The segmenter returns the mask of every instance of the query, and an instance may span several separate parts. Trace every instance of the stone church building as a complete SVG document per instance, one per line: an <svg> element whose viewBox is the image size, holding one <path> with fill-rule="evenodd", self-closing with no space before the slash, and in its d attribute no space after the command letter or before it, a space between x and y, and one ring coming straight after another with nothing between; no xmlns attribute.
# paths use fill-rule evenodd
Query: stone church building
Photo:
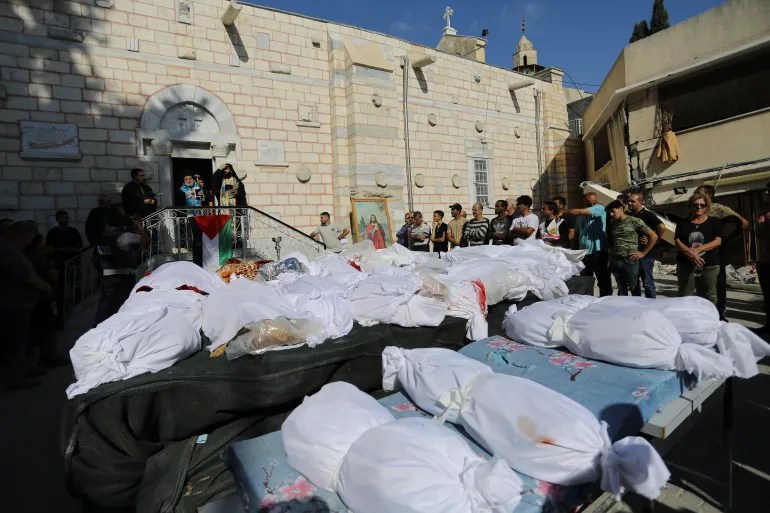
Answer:
<svg viewBox="0 0 770 513"><path fill-rule="evenodd" d="M155 192L162 192L161 206L171 206L186 171L198 173L206 180L222 162L230 162L244 179L249 204L306 232L317 224L318 213L327 209L339 223L348 224L352 198L385 197L395 230L409 205L428 213L458 201L467 208L478 199L491 207L496 199L532 194L537 204L557 193L574 198L583 175L578 141L569 134L561 69L540 66L531 42L523 37L512 59L519 72L485 64L485 38L457 35L449 17L436 49L351 26L224 0L12 0L0 4L0 217L35 220L42 228L51 224L54 210L66 209L79 228L100 194L120 192L134 166L145 169Z"/></svg>

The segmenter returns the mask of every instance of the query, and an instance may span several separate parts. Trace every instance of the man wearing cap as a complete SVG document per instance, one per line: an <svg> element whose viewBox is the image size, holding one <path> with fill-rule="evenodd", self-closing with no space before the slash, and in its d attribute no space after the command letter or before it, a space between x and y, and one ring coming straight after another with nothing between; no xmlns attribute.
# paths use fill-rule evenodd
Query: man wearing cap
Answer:
<svg viewBox="0 0 770 513"><path fill-rule="evenodd" d="M449 243L451 243L452 247L456 246L460 246L464 226L467 222L467 218L462 217L462 207L458 202L449 206L453 220L448 223L448 231L447 236Z"/></svg>

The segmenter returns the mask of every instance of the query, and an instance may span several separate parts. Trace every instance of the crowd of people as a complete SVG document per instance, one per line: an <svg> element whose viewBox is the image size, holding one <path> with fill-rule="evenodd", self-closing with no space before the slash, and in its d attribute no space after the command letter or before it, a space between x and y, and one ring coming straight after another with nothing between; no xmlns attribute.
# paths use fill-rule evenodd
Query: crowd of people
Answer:
<svg viewBox="0 0 770 513"><path fill-rule="evenodd" d="M420 211L407 212L395 238L397 243L413 251L445 252L457 247L488 245L516 244L524 240L540 239L549 245L586 251L583 275L595 277L600 296L613 295L613 278L619 294L656 298L657 292L653 272L659 246L666 232L666 226L660 218L645 207L645 197L642 191L620 195L606 206L599 203L597 193L589 191L583 195L583 208L568 208L565 197L557 196L543 203L540 217L532 211L533 199L527 195L495 201L493 218L489 219L483 216L483 205L477 203L472 206L470 219L459 203L449 206L451 220L446 223L444 210L435 210L429 223ZM749 222L729 207L714 202L714 187L702 184L687 201L688 215L678 223L673 237L677 254L677 270L678 292L680 296L699 295L714 303L724 321L726 308L726 289L727 243L739 237L749 226ZM770 207L757 219L760 227L757 235L760 257L757 268L765 298L770 288L770 231L764 227L765 215L770 223ZM329 214L324 212L321 225L312 235L323 240L329 249L340 251L349 231L330 222ZM770 301L766 300L766 312L770 307Z"/></svg>
<svg viewBox="0 0 770 513"><path fill-rule="evenodd" d="M39 232L36 221L0 219L0 321L7 329L8 349L3 352L0 376L6 390L26 389L41 384L35 378L53 367L68 364L70 360L57 353L57 333L63 326L64 307L73 301L69 295L77 294L78 281L76 277L82 252L87 248L79 231L70 225L69 212L61 210L55 213L56 225L45 234ZM122 191L122 210L114 205L109 193L98 196L98 206L90 211L85 223L85 234L89 247L93 246L93 264L100 276L101 292L95 322L99 323L117 311L133 287L139 248L148 243L148 237L138 219L153 212L157 204L156 196L145 182L144 170L135 169L131 171L131 180ZM70 283L69 291L64 289L67 279Z"/></svg>

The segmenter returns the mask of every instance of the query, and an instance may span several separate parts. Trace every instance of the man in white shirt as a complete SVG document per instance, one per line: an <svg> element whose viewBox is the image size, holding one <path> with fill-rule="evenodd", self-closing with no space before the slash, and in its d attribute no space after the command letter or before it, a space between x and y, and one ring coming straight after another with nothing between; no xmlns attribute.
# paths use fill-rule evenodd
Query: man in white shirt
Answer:
<svg viewBox="0 0 770 513"><path fill-rule="evenodd" d="M520 216L512 220L511 227L511 232L514 244L517 244L524 240L534 240L536 237L536 233L539 226L539 219L537 215L531 212L533 201L531 197L525 195L517 198L516 203L516 208Z"/></svg>
<svg viewBox="0 0 770 513"><path fill-rule="evenodd" d="M414 223L409 233L410 245L410 249L414 251L421 251L426 252L429 250L429 246L431 229L428 224L424 222L423 216L420 211L414 211Z"/></svg>
<svg viewBox="0 0 770 513"><path fill-rule="evenodd" d="M319 235L321 241L325 244L327 249L333 252L337 253L341 251L343 245L347 242L346 237L350 232L348 228L344 228L338 225L330 223L330 214L327 212L321 212L320 217L321 225L314 230L310 236L319 241Z"/></svg>

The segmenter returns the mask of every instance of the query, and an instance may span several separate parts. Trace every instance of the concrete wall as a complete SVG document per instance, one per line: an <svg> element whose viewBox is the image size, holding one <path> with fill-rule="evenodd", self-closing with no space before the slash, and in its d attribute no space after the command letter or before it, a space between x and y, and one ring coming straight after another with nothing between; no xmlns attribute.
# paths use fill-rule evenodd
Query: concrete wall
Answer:
<svg viewBox="0 0 770 513"><path fill-rule="evenodd" d="M413 175L424 176L424 187L414 187L415 208L431 211L458 201L470 207L469 159L473 156L489 157L492 171L491 200L530 193L542 179L538 173L533 89L543 92L543 169L548 170L548 194L566 193L568 172L581 172L562 158L566 136L555 136L568 120L560 76L509 93L508 84L526 80L525 76L365 30L246 5L231 29L218 20L223 8L219 0L192 1L192 24L178 22L177 3L172 0L117 2L107 9L90 3L14 0L0 6L0 62L6 95L0 129L2 193L16 201L18 209L5 211L0 215L50 224L53 209L69 209L76 225L82 225L99 192L117 192L129 179L129 168L139 166L153 173L151 184L156 190L177 186L169 181L171 156L195 156L234 163L246 179L249 203L305 231L316 225L318 212L329 209L340 223L347 222L351 195L388 197L394 225L398 225L406 202L401 55L423 53L435 56L437 62L418 72L409 68L409 106ZM198 86L197 100L180 96L179 101L225 106L205 113L222 126L232 122L234 134L166 132L174 148L166 155L143 127L168 91L193 91L185 86ZM74 161L21 159L19 124L22 120L77 124L82 158ZM215 148L217 137L226 139L226 149ZM283 159L276 159L276 148L283 149ZM310 174L309 180L298 180L298 174ZM129 51L134 39L139 51ZM85 41L73 41L81 33Z"/></svg>

